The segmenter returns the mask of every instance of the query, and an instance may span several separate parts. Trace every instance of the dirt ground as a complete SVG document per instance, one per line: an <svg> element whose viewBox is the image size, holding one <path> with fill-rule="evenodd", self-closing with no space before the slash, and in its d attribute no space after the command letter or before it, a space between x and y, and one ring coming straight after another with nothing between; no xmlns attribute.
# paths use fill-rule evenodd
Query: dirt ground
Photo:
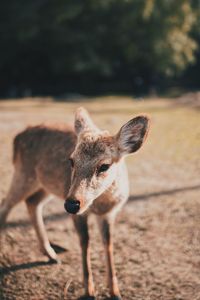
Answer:
<svg viewBox="0 0 200 300"><path fill-rule="evenodd" d="M142 149L136 154L127 158L130 180L131 193L130 199L118 216L115 228L115 259L120 289L124 300L200 300L200 158L200 109L194 105L185 105L186 101L182 101L166 99L139 99L135 100L130 97L109 97L92 99L81 99L81 103L75 101L71 102L57 102L50 98L36 98L32 99L0 101L0 199L6 196L13 170L11 161L12 155L12 140L14 135L29 124L36 124L48 121L59 122L72 122L74 109L81 105L88 108L93 118L100 127L115 133L123 123L139 113L148 113L153 121L148 140ZM71 219L64 211L62 201L56 199L47 204L44 213L50 241L66 250L58 254L63 263L59 265L49 263L45 256L40 253L35 233L29 221L25 205L21 203L13 209L9 217L6 228L0 233L0 300L54 300L63 299L74 300L83 294L81 260L79 244ZM106 299L108 292L106 285L106 276L103 250L96 224L95 216L90 217L90 227L92 254L92 263L97 293L97 299ZM66 283L69 289L64 294Z"/></svg>

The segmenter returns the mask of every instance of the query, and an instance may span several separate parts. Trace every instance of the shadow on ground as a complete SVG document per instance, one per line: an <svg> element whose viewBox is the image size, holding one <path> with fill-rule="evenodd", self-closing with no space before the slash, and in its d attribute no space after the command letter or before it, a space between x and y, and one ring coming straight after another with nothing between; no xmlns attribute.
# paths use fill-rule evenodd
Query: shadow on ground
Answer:
<svg viewBox="0 0 200 300"><path fill-rule="evenodd" d="M157 192L150 193L137 195L132 195L129 197L129 201L149 200L149 198L156 197L164 196L167 195L171 195L182 192L188 192L200 189L200 185L193 185L195 186L190 186L186 187L176 188L168 190L164 190Z"/></svg>
<svg viewBox="0 0 200 300"><path fill-rule="evenodd" d="M37 267L44 266L48 265L55 264L55 262L48 260L50 261L37 261L25 263L19 264L18 265L14 265L6 267L0 268L0 279L2 279L2 277L12 272L15 272L20 270L31 269Z"/></svg>

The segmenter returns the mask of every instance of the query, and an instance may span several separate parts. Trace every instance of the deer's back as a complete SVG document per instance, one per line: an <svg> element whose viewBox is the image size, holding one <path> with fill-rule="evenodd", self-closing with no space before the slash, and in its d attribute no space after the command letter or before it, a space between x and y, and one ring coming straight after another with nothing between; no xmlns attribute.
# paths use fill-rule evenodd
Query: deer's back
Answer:
<svg viewBox="0 0 200 300"><path fill-rule="evenodd" d="M74 149L76 141L76 136L73 129L70 126L52 125L47 126L43 125L30 127L17 135L14 140L14 149L13 158L15 166L21 168L29 176L35 176L40 183L42 185L49 191L59 196L63 197L64 190L68 184L70 179L70 167L68 161L70 155Z"/></svg>

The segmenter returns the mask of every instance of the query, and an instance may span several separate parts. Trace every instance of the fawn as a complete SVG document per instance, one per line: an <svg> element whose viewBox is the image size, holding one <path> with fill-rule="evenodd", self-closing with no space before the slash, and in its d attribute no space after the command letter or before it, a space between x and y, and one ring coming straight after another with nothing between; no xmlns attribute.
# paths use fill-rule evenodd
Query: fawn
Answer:
<svg viewBox="0 0 200 300"><path fill-rule="evenodd" d="M89 239L87 221L89 213L96 214L104 245L107 260L108 278L111 299L121 299L117 281L113 258L112 230L115 217L128 198L129 192L128 179L124 156L138 150L147 136L149 125L149 119L145 116L138 116L132 119L123 126L116 135L112 136L108 131L102 131L95 126L85 109L80 108L76 111L74 128L64 125L55 126L45 125L30 127L15 137L14 142L13 160L15 169L10 189L0 208L0 226L4 224L9 211L21 200L25 200L30 217L38 237L41 249L50 259L57 260L57 256L48 239L45 229L42 216L42 203L49 194L53 194L65 200L64 206L67 212L73 215L75 227L79 235L82 252L83 273L85 292L85 299L95 299L95 294L90 261Z"/></svg>

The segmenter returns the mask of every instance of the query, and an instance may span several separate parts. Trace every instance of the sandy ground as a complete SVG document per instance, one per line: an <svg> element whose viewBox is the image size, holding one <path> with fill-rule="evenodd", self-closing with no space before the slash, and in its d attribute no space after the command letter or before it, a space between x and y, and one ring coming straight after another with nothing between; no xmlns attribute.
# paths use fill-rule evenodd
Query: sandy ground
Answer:
<svg viewBox="0 0 200 300"><path fill-rule="evenodd" d="M29 124L36 124L48 121L73 122L73 112L77 106L82 105L89 109L93 118L99 126L112 132L116 132L123 123L141 112L150 114L152 121L152 126L148 140L141 151L127 159L130 179L131 195L129 201L119 215L116 222L115 237L115 257L120 289L124 300L200 300L200 162L199 158L200 148L200 111L198 107L185 105L185 101L178 103L173 100L161 99L135 100L128 97L106 97L94 99L84 99L83 103L73 102L56 102L49 98L43 99L37 98L33 99L0 101L0 199L6 196L13 170L11 161L12 153L12 140L14 135ZM64 211L62 201L56 199L47 204L44 213L50 241L66 250L58 254L62 261L61 265L52 264L40 253L34 231L29 221L25 205L21 203L12 210L6 227L0 234L0 300L53 300L64 299L75 300L83 294L81 262L80 250L77 237L71 220ZM97 299L107 299L106 276L103 250L96 224L95 216L90 217L90 227L92 254L92 263L97 293ZM69 288L65 294L64 291L66 284Z"/></svg>

